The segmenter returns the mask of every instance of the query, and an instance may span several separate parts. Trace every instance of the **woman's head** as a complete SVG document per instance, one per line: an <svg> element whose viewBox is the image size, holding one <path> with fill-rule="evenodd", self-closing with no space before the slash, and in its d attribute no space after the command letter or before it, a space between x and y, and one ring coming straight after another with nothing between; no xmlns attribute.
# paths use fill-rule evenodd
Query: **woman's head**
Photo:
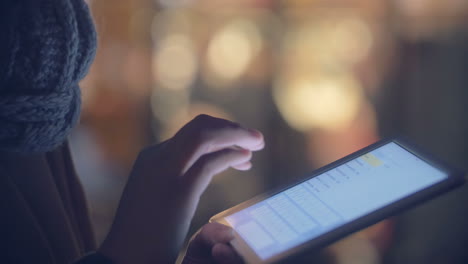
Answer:
<svg viewBox="0 0 468 264"><path fill-rule="evenodd" d="M70 130L77 122L80 110L80 94L78 83L86 74L94 57L96 48L96 33L87 7L83 0L2 0L0 6L0 149L19 152L41 152L50 150L64 141Z"/></svg>

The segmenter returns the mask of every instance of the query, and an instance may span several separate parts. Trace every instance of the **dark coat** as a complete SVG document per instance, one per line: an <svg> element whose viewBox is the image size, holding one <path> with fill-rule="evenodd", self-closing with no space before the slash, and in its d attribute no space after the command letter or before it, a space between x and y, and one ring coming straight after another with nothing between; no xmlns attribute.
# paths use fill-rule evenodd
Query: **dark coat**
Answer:
<svg viewBox="0 0 468 264"><path fill-rule="evenodd" d="M64 144L53 151L42 154L22 154L0 151L0 213L0 263L70 263L77 259L84 254L95 249L95 244L93 234L83 190L75 171L71 157L68 144Z"/></svg>

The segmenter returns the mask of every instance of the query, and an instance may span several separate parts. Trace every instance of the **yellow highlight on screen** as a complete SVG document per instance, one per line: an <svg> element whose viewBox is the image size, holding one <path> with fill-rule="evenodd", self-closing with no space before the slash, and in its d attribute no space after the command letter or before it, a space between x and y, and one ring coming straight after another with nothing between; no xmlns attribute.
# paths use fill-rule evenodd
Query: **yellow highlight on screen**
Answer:
<svg viewBox="0 0 468 264"><path fill-rule="evenodd" d="M383 162L377 158L377 157L370 153L369 153L362 156L361 155L361 159L370 165L374 167L377 167L383 164Z"/></svg>

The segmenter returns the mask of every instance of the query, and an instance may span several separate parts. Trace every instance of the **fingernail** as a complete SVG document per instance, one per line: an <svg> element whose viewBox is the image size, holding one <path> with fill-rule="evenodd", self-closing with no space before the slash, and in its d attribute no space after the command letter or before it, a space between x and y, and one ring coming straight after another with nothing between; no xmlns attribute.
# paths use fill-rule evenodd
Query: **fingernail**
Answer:
<svg viewBox="0 0 468 264"><path fill-rule="evenodd" d="M232 227L226 226L225 225L225 230L224 228L223 233L225 233L227 237L227 238L232 239L234 238L234 229Z"/></svg>
<svg viewBox="0 0 468 264"><path fill-rule="evenodd" d="M253 135L257 137L260 137L262 135L261 132L255 129L253 129L249 128L248 131Z"/></svg>
<svg viewBox="0 0 468 264"><path fill-rule="evenodd" d="M234 229L231 228L228 233L228 237L231 239L235 238L234 237Z"/></svg>

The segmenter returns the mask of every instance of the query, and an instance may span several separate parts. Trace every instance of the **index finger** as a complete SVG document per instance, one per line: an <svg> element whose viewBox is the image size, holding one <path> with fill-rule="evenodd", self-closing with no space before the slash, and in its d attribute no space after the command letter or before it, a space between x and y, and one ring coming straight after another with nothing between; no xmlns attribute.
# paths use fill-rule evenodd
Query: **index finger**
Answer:
<svg viewBox="0 0 468 264"><path fill-rule="evenodd" d="M196 145L203 143L209 143L214 147L224 148L231 146L236 146L253 151L262 149L264 145L263 136L258 130L245 128L234 122L206 115L199 115L187 124L176 134L175 138L182 138L186 140L188 139ZM220 150L218 149L214 149L213 151Z"/></svg>
<svg viewBox="0 0 468 264"><path fill-rule="evenodd" d="M172 140L177 150L182 150L178 153L179 157L180 167L183 167L182 174L186 172L202 155L220 150L225 148L238 147L252 151L256 151L262 149L264 145L263 135L257 130L244 128L234 122L205 115L199 115L185 126L176 134Z"/></svg>

